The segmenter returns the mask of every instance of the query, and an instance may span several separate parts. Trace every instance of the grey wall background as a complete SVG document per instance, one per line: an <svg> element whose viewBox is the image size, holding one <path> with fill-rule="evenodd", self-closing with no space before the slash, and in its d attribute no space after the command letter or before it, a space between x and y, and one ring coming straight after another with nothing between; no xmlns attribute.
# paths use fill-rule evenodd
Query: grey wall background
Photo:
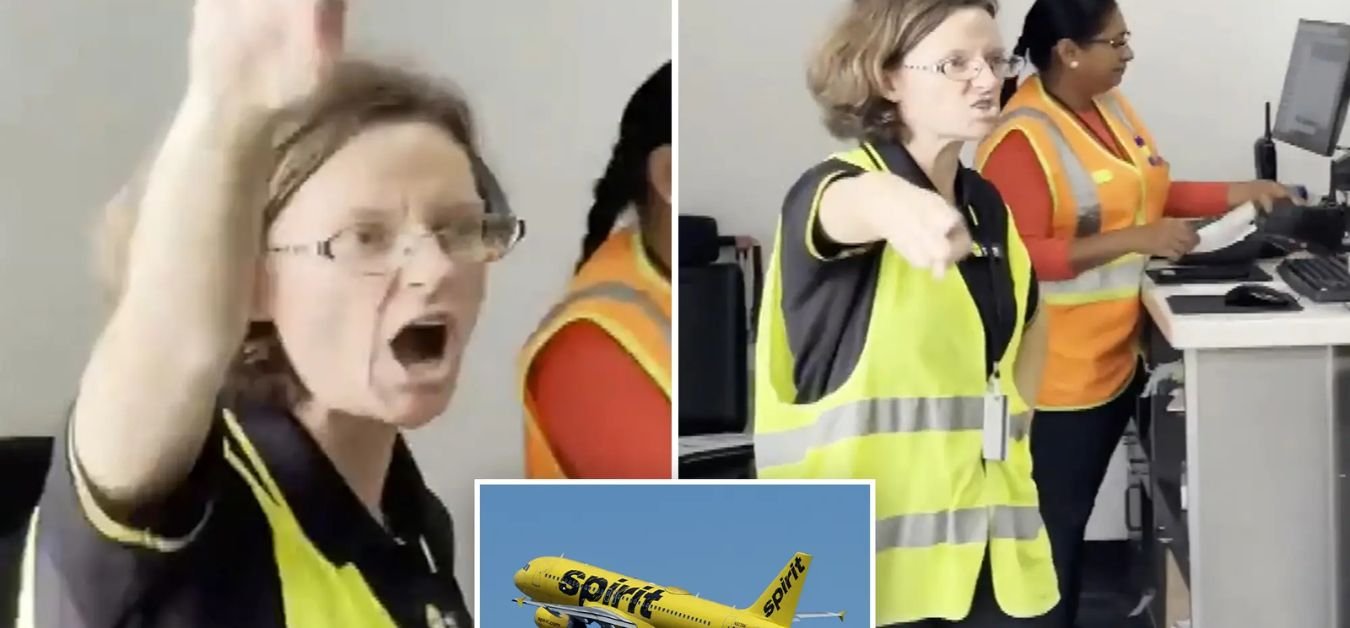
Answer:
<svg viewBox="0 0 1350 628"><path fill-rule="evenodd" d="M517 254L494 268L486 311L471 345L458 395L445 417L410 436L427 478L457 518L458 576L473 600L473 478L513 478L521 475L521 411L515 387L515 355L522 342L563 286L579 246L592 181L603 172L624 103L644 78L671 55L671 5L667 0L497 0L487 1L367 0L352 2L352 49L390 60L404 60L458 83L469 95L478 115L481 139L518 212L529 221L529 235ZM0 436L54 433L71 396L101 318L89 269L89 229L103 202L117 189L166 122L182 90L191 2L0 1L0 285Z"/></svg>

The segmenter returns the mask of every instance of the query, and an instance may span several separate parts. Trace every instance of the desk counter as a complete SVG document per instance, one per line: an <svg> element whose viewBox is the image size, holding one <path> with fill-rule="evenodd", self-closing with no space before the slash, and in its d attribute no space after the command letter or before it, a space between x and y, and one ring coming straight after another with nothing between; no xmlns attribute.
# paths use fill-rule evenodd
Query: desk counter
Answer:
<svg viewBox="0 0 1350 628"><path fill-rule="evenodd" d="M1304 310L1297 312L1267 312L1244 314L1175 314L1168 305L1167 298L1173 295L1199 295L1224 294L1236 284L1204 284L1158 285L1146 276L1143 283L1142 300L1156 327L1177 350L1282 347L1300 347L1350 345L1350 309L1339 303L1317 303L1296 293L1283 282L1275 271L1276 261L1266 261L1260 265L1274 279L1266 284L1295 296ZM1163 268L1167 265L1159 263L1149 268Z"/></svg>
<svg viewBox="0 0 1350 628"><path fill-rule="evenodd" d="M1152 402L1153 493L1156 500L1159 476L1184 476L1185 506L1176 515L1188 544L1191 618L1194 628L1230 628L1244 626L1350 627L1350 435L1350 311L1340 304L1319 304L1300 296L1301 312L1178 315L1168 306L1167 297L1178 294L1224 294L1236 284L1157 285L1146 277L1141 296L1152 323L1145 357L1153 365L1179 361L1184 409ZM1275 261L1261 264L1273 279L1269 284L1295 295L1274 273ZM1156 451L1184 451L1184 461L1161 460ZM1160 536L1178 528L1155 520Z"/></svg>

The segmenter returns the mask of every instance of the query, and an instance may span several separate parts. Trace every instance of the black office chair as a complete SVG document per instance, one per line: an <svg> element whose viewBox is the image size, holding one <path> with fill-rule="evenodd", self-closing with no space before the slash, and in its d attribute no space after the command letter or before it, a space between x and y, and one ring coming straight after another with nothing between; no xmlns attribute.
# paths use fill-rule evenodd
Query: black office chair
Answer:
<svg viewBox="0 0 1350 628"><path fill-rule="evenodd" d="M53 444L51 437L0 438L0 503L0 628L8 628L13 625L17 612L17 603L21 574L21 561L31 516L39 501L51 459Z"/></svg>
<svg viewBox="0 0 1350 628"><path fill-rule="evenodd" d="M748 425L750 409L748 348L754 334L762 285L761 247L750 238L720 235L715 219L702 216L680 216L680 279L679 283L680 329L680 402L679 431L681 437L743 433ZM681 457L680 477L746 478L751 472L753 450L747 446L737 446Z"/></svg>
<svg viewBox="0 0 1350 628"><path fill-rule="evenodd" d="M747 352L756 315L760 287L759 246L750 239L719 235L715 219L699 216L680 216L680 275L679 279L680 333L680 436L744 432L749 418L749 369ZM747 297L747 273L754 276L753 297ZM732 262L724 259L728 249L735 253Z"/></svg>

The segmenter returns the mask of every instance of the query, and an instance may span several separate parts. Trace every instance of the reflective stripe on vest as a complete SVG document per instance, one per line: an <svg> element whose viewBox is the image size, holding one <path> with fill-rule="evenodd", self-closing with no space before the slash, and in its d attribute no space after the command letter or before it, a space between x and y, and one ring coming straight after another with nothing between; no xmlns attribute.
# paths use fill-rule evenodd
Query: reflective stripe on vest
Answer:
<svg viewBox="0 0 1350 628"><path fill-rule="evenodd" d="M755 450L757 464L762 467L785 465L801 462L812 449L827 447L848 440L875 434L913 433L932 431L977 431L983 428L983 397L868 399L853 402L824 411L815 423L792 430L756 435ZM1025 413L1011 417L1010 432L1013 440L1021 440L1029 431L1029 417Z"/></svg>
<svg viewBox="0 0 1350 628"><path fill-rule="evenodd" d="M1020 118L1032 119L1041 123L1049 136L1062 163L1065 174L1069 181L1078 215L1077 224L1077 237L1083 237L1098 234L1101 229L1101 204L1096 185L1089 173L1075 156L1067 139L1049 115L1039 110L1023 107L1008 111L1003 116L1003 121L1012 122Z"/></svg>
<svg viewBox="0 0 1350 628"><path fill-rule="evenodd" d="M876 522L876 549L929 547L944 544L962 544L983 542L985 538L1027 541L1034 540L1043 528L1042 518L1037 506L1018 506L997 505L932 513L909 514L882 519Z"/></svg>
<svg viewBox="0 0 1350 628"><path fill-rule="evenodd" d="M1082 273L1073 279L1041 283L1042 291L1046 302L1056 305L1073 305L1118 299L1137 296L1140 290L1141 278L1147 263L1145 256L1134 254L1128 254L1100 267Z"/></svg>
<svg viewBox="0 0 1350 628"><path fill-rule="evenodd" d="M1112 92L1108 93L1098 98L1097 102L1107 108L1112 116L1118 121L1125 126L1129 134L1136 136L1140 134L1134 127L1129 117L1125 115L1124 109Z"/></svg>
<svg viewBox="0 0 1350 628"><path fill-rule="evenodd" d="M557 317L568 307L578 302L590 299L603 299L636 306L655 325L660 329L666 342L670 343L671 321L661 309L659 305L655 303L642 292L626 284L615 281L604 281L569 294L565 299L554 306L546 313L535 333L548 328Z"/></svg>
<svg viewBox="0 0 1350 628"><path fill-rule="evenodd" d="M1042 294L1046 302L1055 305L1076 305L1138 296L1147 260L1146 256L1130 253L1096 268L1083 272L1069 280L1041 282ZM1035 120L1041 124L1054 147L1073 195L1077 212L1076 237L1096 235L1101 231L1101 203L1096 183L1070 146L1066 137L1047 113L1027 107L1020 107L1009 111L1004 116L1004 122L1013 122L1020 118ZM1103 99L1113 114L1123 120L1118 103L1113 99ZM1133 128L1126 122L1127 128Z"/></svg>

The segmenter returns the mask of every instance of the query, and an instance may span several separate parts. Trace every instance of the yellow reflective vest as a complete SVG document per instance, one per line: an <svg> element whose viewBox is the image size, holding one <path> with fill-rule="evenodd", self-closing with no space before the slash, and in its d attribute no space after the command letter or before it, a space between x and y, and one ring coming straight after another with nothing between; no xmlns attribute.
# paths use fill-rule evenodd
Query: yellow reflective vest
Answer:
<svg viewBox="0 0 1350 628"><path fill-rule="evenodd" d="M1029 445L1029 407L1018 391L1013 375L1026 315L1031 263L1005 206L1004 248L1014 281L1017 306L1014 334L996 370L1001 390L1008 395L1013 437L1004 461L984 460L982 423L988 386L983 321L962 275L955 271L936 281L927 269L913 267L888 247L884 250L865 343L853 372L843 384L815 402L795 404L794 365L782 312L782 223L778 226L760 318L760 339L755 349L755 457L759 478L870 479L875 481L876 625L932 618L959 620L969 613L980 568L988 550L996 598L1003 611L1012 617L1036 617L1054 608L1059 598L1047 537L1039 512ZM871 172L887 168L874 147L868 144L832 157Z"/></svg>

